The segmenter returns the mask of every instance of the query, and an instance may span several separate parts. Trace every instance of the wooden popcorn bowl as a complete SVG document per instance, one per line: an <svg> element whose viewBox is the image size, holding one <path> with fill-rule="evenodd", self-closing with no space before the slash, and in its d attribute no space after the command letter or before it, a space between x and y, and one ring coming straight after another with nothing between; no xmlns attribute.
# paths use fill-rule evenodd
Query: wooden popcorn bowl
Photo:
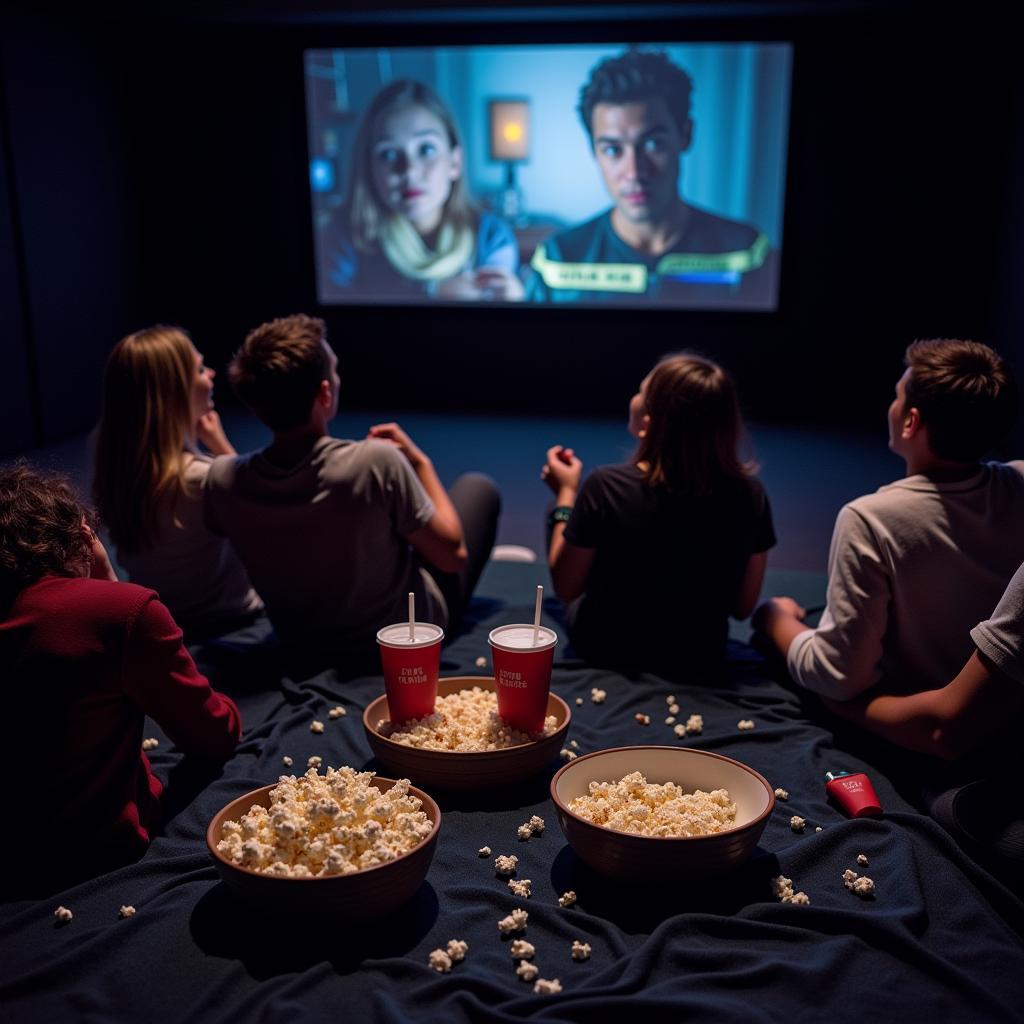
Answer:
<svg viewBox="0 0 1024 1024"><path fill-rule="evenodd" d="M285 878L263 874L229 861L216 850L224 822L238 819L254 805L270 806L270 793L277 783L250 792L230 802L215 815L207 829L206 842L220 876L236 898L261 914L316 924L336 926L355 920L375 918L396 910L414 896L425 878L434 854L441 823L441 813L435 801L421 789L410 786L409 793L421 801L423 811L433 826L429 835L414 849L385 864L342 875L333 875L320 878ZM396 780L376 777L371 784L383 793L396 785Z"/></svg>
<svg viewBox="0 0 1024 1024"><path fill-rule="evenodd" d="M774 790L762 775L740 762L712 752L683 747L637 746L608 749L581 756L562 767L551 780L550 790L563 833L576 855L594 870L622 881L651 882L673 879L677 883L723 875L750 857L764 829L775 804ZM613 830L591 823L568 809L570 800L588 794L591 781L614 782L637 770L651 783L674 782L688 792L726 788L737 808L736 826L720 833L690 837L646 837Z"/></svg>
<svg viewBox="0 0 1024 1024"><path fill-rule="evenodd" d="M386 738L377 731L377 723L391 717L385 694L367 706L363 715L363 724L369 744L375 756L389 771L427 786L451 790L483 789L521 781L543 770L556 758L565 741L571 719L571 712L567 704L554 693L549 693L546 715L555 717L557 724L554 734L536 741L494 751L466 752L427 750L410 747ZM439 679L437 696L444 696L476 686L491 692L495 690L494 677L466 676Z"/></svg>

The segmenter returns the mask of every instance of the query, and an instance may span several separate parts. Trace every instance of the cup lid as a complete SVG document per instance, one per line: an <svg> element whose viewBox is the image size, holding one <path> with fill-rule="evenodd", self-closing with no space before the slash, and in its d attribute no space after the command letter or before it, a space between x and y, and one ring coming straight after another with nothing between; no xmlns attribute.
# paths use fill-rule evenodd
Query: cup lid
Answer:
<svg viewBox="0 0 1024 1024"><path fill-rule="evenodd" d="M442 628L436 624L420 622L414 622L411 638L408 621L385 626L376 633L377 643L391 648L413 649L430 646L442 639L444 635Z"/></svg>
<svg viewBox="0 0 1024 1024"><path fill-rule="evenodd" d="M557 645L557 635L554 630L544 626L535 627L531 624L519 624L500 625L489 633L488 642L499 649L515 653L547 650ZM535 628L539 639L534 643Z"/></svg>

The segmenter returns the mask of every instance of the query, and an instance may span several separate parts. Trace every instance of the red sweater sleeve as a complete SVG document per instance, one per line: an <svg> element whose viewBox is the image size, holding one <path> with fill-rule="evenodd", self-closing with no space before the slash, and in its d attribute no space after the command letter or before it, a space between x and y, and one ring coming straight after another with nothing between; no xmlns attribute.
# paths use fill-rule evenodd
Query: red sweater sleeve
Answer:
<svg viewBox="0 0 1024 1024"><path fill-rule="evenodd" d="M172 741L185 752L224 759L232 753L241 733L241 719L237 706L230 698L212 689L207 679L197 669L182 641L182 632L167 609L154 595L150 595L130 622L124 657L124 686L127 697L162 727Z"/></svg>

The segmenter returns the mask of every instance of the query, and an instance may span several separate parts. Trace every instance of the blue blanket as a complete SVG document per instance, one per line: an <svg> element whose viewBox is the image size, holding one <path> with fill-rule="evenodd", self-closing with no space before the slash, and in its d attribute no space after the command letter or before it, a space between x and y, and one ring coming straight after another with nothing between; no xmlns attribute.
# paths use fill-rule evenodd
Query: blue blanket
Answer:
<svg viewBox="0 0 1024 1024"><path fill-rule="evenodd" d="M163 736L151 760L169 786L166 828L141 861L45 899L6 903L0 913L0 1017L6 1021L407 1021L623 1021L633 1012L649 1021L930 1021L1024 1021L1024 907L958 849L938 825L916 811L878 764L859 759L767 673L750 648L735 645L727 679L708 685L596 671L565 660L556 664L553 687L574 709L570 736L583 752L619 745L685 743L738 758L790 793L777 805L753 859L722 882L693 886L683 872L661 888L619 886L586 870L563 840L547 790L552 771L508 791L438 795L444 823L432 867L415 900L390 919L357 926L342 920L326 931L270 922L235 904L216 874L204 845L204 830L217 809L240 794L277 780L286 753L300 771L311 754L328 764L375 768L361 728L361 710L383 690L379 675L341 681L332 671L304 679L279 676L253 632L196 648L197 661L242 707L246 733L235 755L215 778L197 776ZM490 566L468 628L445 652L443 674L474 674L491 625L528 618L537 569L520 565ZM880 820L849 820L825 800L823 772L838 768L868 771L887 813ZM526 907L540 976L562 982L559 995L541 996L519 978L496 922L518 904ZM493 873L493 854L517 853L520 876L533 880L532 897L523 903ZM703 714L704 734L680 741L664 723L668 694L676 694L683 715ZM468 956L448 975L427 967L429 952L455 938L469 942ZM770 880L781 873L811 897L810 906L782 904L772 894ZM842 886L846 867L871 875L875 897L862 900ZM535 813L548 822L543 836L519 843L514 829ZM570 951L574 938L593 946L589 961L573 962ZM52 917L58 903L71 908L75 919L62 927ZM556 898L570 888L578 893L577 906L563 910ZM6 821L4 841L32 845ZM808 820L802 835L789 828L793 813ZM593 686L607 690L605 704L590 702ZM325 712L338 703L348 716L330 721ZM322 736L309 731L314 716L328 725ZM135 905L135 917L118 919L121 904ZM755 730L738 731L740 718L753 719ZM651 726L638 725L635 712L650 714ZM492 859L476 855L484 844L493 848Z"/></svg>

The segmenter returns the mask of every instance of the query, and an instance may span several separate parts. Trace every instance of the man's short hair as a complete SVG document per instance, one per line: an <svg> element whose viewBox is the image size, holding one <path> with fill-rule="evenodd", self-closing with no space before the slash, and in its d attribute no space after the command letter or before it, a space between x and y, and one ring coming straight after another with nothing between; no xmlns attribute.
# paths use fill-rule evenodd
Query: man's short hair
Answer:
<svg viewBox="0 0 1024 1024"><path fill-rule="evenodd" d="M581 89L577 110L588 135L593 143L592 120L594 108L599 103L619 105L659 97L663 98L682 137L687 138L689 133L692 80L686 71L671 62L664 51L647 51L631 48L619 56L605 59L592 69L589 80Z"/></svg>
<svg viewBox="0 0 1024 1024"><path fill-rule="evenodd" d="M328 355L324 346L326 327L321 319L299 314L266 322L250 332L228 367L229 380L238 397L275 433L308 423L322 381L328 379L330 371Z"/></svg>
<svg viewBox="0 0 1024 1024"><path fill-rule="evenodd" d="M961 462L978 461L1004 438L1012 426L1017 414L1018 392L1014 377L1004 360L988 346L967 339L916 340L906 349L905 362L911 372L906 385L906 408L916 407L927 430L930 451L938 458Z"/></svg>

